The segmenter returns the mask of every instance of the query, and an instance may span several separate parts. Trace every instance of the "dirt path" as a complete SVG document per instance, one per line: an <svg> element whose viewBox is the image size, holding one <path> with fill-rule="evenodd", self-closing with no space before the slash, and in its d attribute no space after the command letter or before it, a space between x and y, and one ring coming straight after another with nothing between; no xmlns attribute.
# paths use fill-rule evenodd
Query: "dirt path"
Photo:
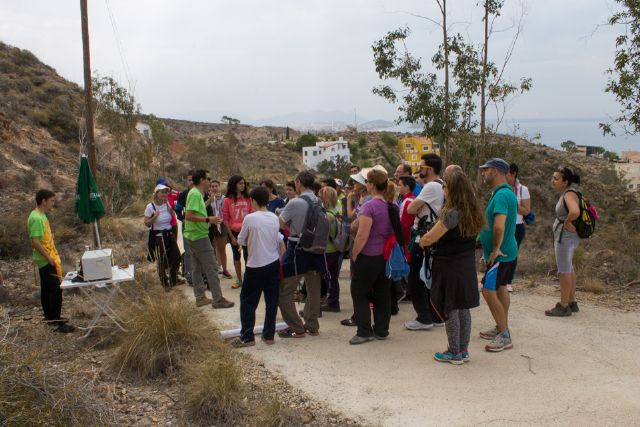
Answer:
<svg viewBox="0 0 640 427"><path fill-rule="evenodd" d="M583 305L580 313L570 318L547 318L543 311L555 302L548 297L517 292L513 294L510 315L514 349L497 354L484 352L485 341L478 337L478 331L492 324L488 308L484 304L472 311L473 329L470 348L472 361L462 366L437 363L432 358L433 353L447 348L444 328L412 333L403 328L403 322L412 318L414 310L410 304L401 304L400 315L392 317L390 339L352 347L347 342L356 329L342 326L338 322L352 313L346 269L341 277L343 313L325 313L321 321L321 336L290 340L277 339L276 345L268 347L259 342L255 347L243 350L264 363L265 367L283 375L290 383L347 415L385 426L546 424L563 425L633 425L640 411L640 314L615 312L605 308ZM222 280L224 297L237 302L231 310L202 309L222 327L239 328L239 290L230 290L230 280ZM258 323L263 319L263 305L257 311ZM184 291L193 299L191 287Z"/></svg>

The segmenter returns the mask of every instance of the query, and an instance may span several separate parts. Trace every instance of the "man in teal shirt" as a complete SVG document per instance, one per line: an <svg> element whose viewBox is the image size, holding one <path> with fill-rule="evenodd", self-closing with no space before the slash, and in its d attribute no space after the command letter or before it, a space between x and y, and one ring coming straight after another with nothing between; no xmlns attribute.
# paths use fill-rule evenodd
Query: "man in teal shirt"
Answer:
<svg viewBox="0 0 640 427"><path fill-rule="evenodd" d="M513 347L508 326L508 313L510 302L510 297L506 286L509 281L511 273L514 268L518 250L515 235L518 202L516 197L506 180L506 175L509 171L509 165L504 159L492 158L480 167L483 179L492 189L492 196L485 210L485 214L488 225L480 232L480 240L483 250L483 256L487 264L487 271L482 280L483 286L482 293L496 323L495 327L486 331L480 332L480 337L492 341L484 348L491 352L499 352Z"/></svg>
<svg viewBox="0 0 640 427"><path fill-rule="evenodd" d="M209 224L220 224L223 220L216 216L207 216L204 200L204 192L209 188L209 179L205 170L198 170L193 173L192 178L194 186L189 192L187 196L185 210L184 245L189 248L192 265L192 275L194 293L197 307L212 303L212 308L228 308L233 307L234 303L227 300L223 297L217 272L217 262L213 248L209 239ZM205 288L202 274L206 274L213 300L211 300L205 296Z"/></svg>

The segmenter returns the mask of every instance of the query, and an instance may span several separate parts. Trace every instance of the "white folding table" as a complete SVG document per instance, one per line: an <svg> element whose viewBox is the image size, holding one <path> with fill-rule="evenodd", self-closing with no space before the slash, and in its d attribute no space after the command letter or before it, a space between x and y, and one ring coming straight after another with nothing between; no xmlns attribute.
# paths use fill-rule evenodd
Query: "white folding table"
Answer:
<svg viewBox="0 0 640 427"><path fill-rule="evenodd" d="M64 278L61 284L61 289L79 288L81 292L89 298L98 309L97 313L86 328L79 328L88 331L80 338L85 338L89 336L96 324L103 314L109 317L122 331L127 331L122 325L123 321L119 318L110 306L111 301L119 288L119 284L124 282L133 281L135 272L132 264L125 268L121 268L117 266L112 266L112 278L92 281L72 281L77 275L76 271L69 272Z"/></svg>

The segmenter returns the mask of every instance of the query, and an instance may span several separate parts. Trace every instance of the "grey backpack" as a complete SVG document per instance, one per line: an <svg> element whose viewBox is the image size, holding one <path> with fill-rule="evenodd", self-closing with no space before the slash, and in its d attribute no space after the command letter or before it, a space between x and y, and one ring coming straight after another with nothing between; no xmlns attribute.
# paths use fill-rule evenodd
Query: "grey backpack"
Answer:
<svg viewBox="0 0 640 427"><path fill-rule="evenodd" d="M319 199L314 200L304 195L299 197L307 202L308 208L303 229L299 239L298 244L304 251L315 254L324 254L329 236L330 226L326 213Z"/></svg>

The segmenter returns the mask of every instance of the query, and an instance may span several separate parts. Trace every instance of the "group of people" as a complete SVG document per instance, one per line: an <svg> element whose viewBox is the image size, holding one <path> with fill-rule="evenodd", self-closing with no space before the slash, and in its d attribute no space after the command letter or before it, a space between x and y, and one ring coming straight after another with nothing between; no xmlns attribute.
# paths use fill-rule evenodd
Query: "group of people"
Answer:
<svg viewBox="0 0 640 427"><path fill-rule="evenodd" d="M471 328L470 309L478 306L481 293L496 324L479 335L490 342L484 348L494 353L513 347L508 315L511 289L520 246L525 234L524 220L531 210L529 190L518 181L518 166L494 157L480 167L483 179L491 188L491 196L484 211L473 184L457 164L445 168L439 155L425 154L415 175L408 165L399 165L392 179L381 165L363 169L353 166L348 181L329 178L318 182L310 171L303 171L285 185L285 198L279 198L274 182L266 178L252 190L242 176L230 176L224 197L221 193L221 182L211 179L205 170L189 171L186 190L178 194L162 177L156 182L152 200L145 209L144 223L149 229L150 258L157 260L159 278L167 290L180 283L179 271L193 287L196 305L224 309L235 305L223 296L219 275L232 279L226 263L226 245L231 244L235 274L232 288L240 288L241 336L231 343L237 347L254 346L255 311L263 292L267 311L261 337L266 344L273 344L276 333L282 338L300 338L319 335L321 311L341 312L339 273L344 259L349 259L353 315L340 323L358 328L349 342L352 346L389 337L390 316L397 313L399 300L411 301L417 317L403 324L407 330L418 331L444 325L448 340L447 350L433 355L439 361L460 364L468 360ZM575 298L576 278L571 259L579 241L573 222L581 212L575 186L581 179L568 168L560 168L553 174L551 186L560 193L553 227L555 253L560 277L561 299L546 315L568 316L579 311ZM62 270L47 217L55 202L55 194L47 189L36 193L36 208L28 218L28 231L34 249L33 258L40 271L42 304L46 320L63 332L74 331L60 316L62 300L60 285ZM309 250L301 241L309 232L309 219L320 212L326 220L328 232L321 252ZM479 243L487 266L479 291L474 253ZM277 308L288 328L275 332ZM181 255L177 242L181 220L185 253ZM295 306L301 295L305 303L300 313ZM208 287L212 298L204 295Z"/></svg>

